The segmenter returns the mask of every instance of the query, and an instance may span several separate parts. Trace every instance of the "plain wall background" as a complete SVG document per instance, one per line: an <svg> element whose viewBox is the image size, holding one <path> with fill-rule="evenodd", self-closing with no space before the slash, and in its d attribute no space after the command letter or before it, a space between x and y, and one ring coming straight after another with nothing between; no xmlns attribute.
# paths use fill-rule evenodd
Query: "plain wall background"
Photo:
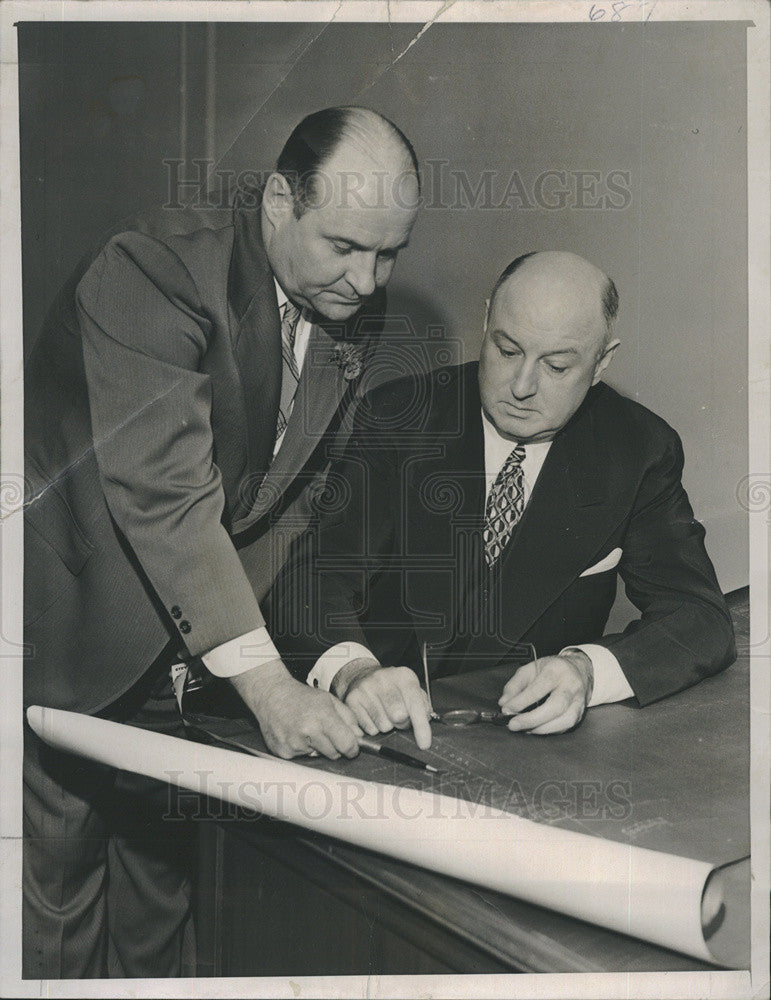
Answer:
<svg viewBox="0 0 771 1000"><path fill-rule="evenodd" d="M747 470L746 58L744 24L676 23L639 25L434 24L407 50L420 24L24 24L20 25L21 143L25 335L31 342L55 293L81 255L121 218L167 200L170 159L184 159L182 173L192 178L194 157L209 157L219 171L270 170L287 134L304 114L327 105L359 103L386 113L411 137L424 167L427 202L389 286L391 310L409 317L419 340L440 328L465 361L477 357L485 297L498 272L518 253L539 248L566 248L585 255L613 276L622 296L617 333L623 342L606 380L662 415L683 437L686 459L685 483L725 591L748 583L747 520L736 493ZM535 205L535 180L546 170L565 171L567 196L562 208ZM450 172L463 172L474 190L486 171L493 171L491 200L460 204ZM583 207L603 196L609 171L624 171L630 198L613 198L622 208ZM533 206L495 207L515 170ZM576 171L597 171L601 181L582 199L576 189ZM435 186L440 160L447 183Z"/></svg>

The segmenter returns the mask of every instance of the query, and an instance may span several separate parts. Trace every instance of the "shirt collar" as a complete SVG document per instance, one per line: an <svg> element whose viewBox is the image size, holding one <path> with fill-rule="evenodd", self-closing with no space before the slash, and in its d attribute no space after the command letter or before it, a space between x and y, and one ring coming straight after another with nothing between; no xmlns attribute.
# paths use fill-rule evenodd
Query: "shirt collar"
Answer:
<svg viewBox="0 0 771 1000"><path fill-rule="evenodd" d="M508 456L518 443L502 436L495 426L482 409L482 417L486 462L486 466L496 465L502 466ZM544 458L550 447L552 440L540 442L532 442L523 445L527 458Z"/></svg>
<svg viewBox="0 0 771 1000"><path fill-rule="evenodd" d="M278 306L280 312L282 311L284 306L289 300L276 278L274 276L274 283L276 291Z"/></svg>
<svg viewBox="0 0 771 1000"><path fill-rule="evenodd" d="M274 275L274 283L276 291L279 313L283 316L284 307L291 301L277 280ZM304 321L309 318L305 308L297 307L299 308L300 322Z"/></svg>

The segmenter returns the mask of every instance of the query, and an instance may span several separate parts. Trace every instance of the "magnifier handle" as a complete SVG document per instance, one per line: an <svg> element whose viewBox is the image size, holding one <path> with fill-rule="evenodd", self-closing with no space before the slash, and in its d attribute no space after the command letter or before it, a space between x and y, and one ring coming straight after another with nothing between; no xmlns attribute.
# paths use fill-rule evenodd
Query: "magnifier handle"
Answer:
<svg viewBox="0 0 771 1000"><path fill-rule="evenodd" d="M511 719L515 717L513 714L509 714L498 712L480 712L481 721L484 721L494 725L502 726L506 726Z"/></svg>
<svg viewBox="0 0 771 1000"><path fill-rule="evenodd" d="M514 717L523 713L538 708L547 700L548 694L524 709L517 713L511 714L489 711L484 711L480 713L480 718L494 725L505 726Z"/></svg>

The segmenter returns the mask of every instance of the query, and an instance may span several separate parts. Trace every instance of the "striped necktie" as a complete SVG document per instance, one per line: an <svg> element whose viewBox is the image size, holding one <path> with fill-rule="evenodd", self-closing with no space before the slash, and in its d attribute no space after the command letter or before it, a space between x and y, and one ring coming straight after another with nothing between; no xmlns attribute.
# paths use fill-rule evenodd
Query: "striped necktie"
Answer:
<svg viewBox="0 0 771 1000"><path fill-rule="evenodd" d="M486 506L483 536L487 565L492 567L499 558L523 512L524 506L524 481L522 463L525 457L525 447L519 443L511 452L491 487Z"/></svg>
<svg viewBox="0 0 771 1000"><path fill-rule="evenodd" d="M296 329L301 312L292 302L288 301L284 304L281 322L282 354L282 383L276 434L277 440L285 432L292 410L293 403L300 377L299 371L294 351Z"/></svg>

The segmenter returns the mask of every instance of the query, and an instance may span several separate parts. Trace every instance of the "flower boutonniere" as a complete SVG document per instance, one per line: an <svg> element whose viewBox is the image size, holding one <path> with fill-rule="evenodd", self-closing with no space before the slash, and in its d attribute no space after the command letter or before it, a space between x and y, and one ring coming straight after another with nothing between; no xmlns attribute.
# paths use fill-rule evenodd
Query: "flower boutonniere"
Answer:
<svg viewBox="0 0 771 1000"><path fill-rule="evenodd" d="M339 343L335 345L333 356L330 359L330 363L334 362L342 372L345 379L350 381L360 376L364 367L364 357L361 349L353 344L347 344Z"/></svg>

